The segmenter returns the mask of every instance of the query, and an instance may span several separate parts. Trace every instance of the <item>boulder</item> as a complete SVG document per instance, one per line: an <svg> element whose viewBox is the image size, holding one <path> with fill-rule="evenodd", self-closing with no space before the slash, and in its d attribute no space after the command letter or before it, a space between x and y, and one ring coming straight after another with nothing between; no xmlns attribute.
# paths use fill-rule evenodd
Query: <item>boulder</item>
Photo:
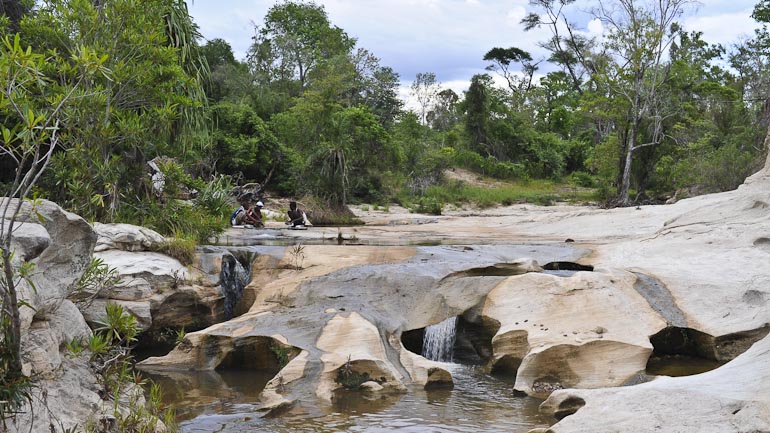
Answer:
<svg viewBox="0 0 770 433"><path fill-rule="evenodd" d="M397 370L388 360L380 334L376 326L354 312L347 314L339 314L330 320L323 329L316 345L321 350L325 352L321 357L323 369L320 379L316 387L316 395L323 400L332 401L334 391L342 388L359 389L363 383L374 381L384 388L397 391L404 391L405 387Z"/></svg>
<svg viewBox="0 0 770 433"><path fill-rule="evenodd" d="M53 425L57 432L61 428L71 431L81 431L89 420L96 422L106 415L105 411L111 412L112 403L104 400L100 397L102 387L89 367L86 357L79 357L74 359L64 356L60 356L61 366L55 376L40 376L33 391L32 405L9 421L9 433L51 433Z"/></svg>
<svg viewBox="0 0 770 433"><path fill-rule="evenodd" d="M488 295L481 311L481 320L489 326L499 326L492 339L493 356L489 363L491 370L516 374L516 389L538 397L546 397L552 390L571 387L590 388L621 385L637 373L644 370L652 348L649 337L665 327L666 323L634 288L637 278L634 274L620 270L598 269L594 272L577 272L567 278L539 273L531 273L510 277L495 287Z"/></svg>
<svg viewBox="0 0 770 433"><path fill-rule="evenodd" d="M148 228L127 224L105 224L97 222L92 225L99 238L95 247L96 253L108 250L117 250L133 252L146 251L157 251L160 246L165 242L165 237Z"/></svg>
<svg viewBox="0 0 770 433"><path fill-rule="evenodd" d="M117 250L109 250L95 253L94 257L101 259L111 268L115 268L123 280L130 281L134 279L141 278L152 286L155 291L161 291L176 288L181 282L191 279L191 272L176 259L160 253L152 252L132 252Z"/></svg>
<svg viewBox="0 0 770 433"><path fill-rule="evenodd" d="M17 287L19 299L29 304L30 308L24 307L20 308L21 329L22 333L31 326L36 317L42 317L58 307L66 297L70 295L90 262L96 236L88 223L77 215L67 212L54 203L46 200L40 200L34 204L24 201L17 219L19 224L14 232L14 247L19 248L17 260L23 258L32 262L35 267L30 279L35 287L22 280Z"/></svg>
<svg viewBox="0 0 770 433"><path fill-rule="evenodd" d="M672 378L664 377L636 386L590 390L576 389L555 391L541 406L540 410L561 420L549 429L548 433L611 432L647 433L672 432L726 433L770 432L770 394L766 391L770 385L770 337L766 337L734 360L715 370L694 376Z"/></svg>

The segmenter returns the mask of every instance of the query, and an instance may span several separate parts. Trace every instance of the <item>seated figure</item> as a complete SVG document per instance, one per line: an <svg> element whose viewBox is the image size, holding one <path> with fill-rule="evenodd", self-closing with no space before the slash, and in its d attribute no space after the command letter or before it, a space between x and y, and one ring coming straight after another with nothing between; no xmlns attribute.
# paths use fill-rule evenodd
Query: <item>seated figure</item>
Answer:
<svg viewBox="0 0 770 433"><path fill-rule="evenodd" d="M305 212L298 208L296 201L291 201L289 205L288 218L287 225L289 225L293 228L305 228L313 225L308 221Z"/></svg>

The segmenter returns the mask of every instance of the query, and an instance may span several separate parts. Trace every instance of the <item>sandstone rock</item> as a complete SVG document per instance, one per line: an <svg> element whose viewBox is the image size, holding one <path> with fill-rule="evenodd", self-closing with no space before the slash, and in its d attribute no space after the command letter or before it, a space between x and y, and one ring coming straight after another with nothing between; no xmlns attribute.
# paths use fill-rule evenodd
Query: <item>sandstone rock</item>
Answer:
<svg viewBox="0 0 770 433"><path fill-rule="evenodd" d="M57 429L61 426L66 429L82 429L85 423L90 419L96 420L100 418L102 411L111 409L111 404L102 400L99 395L100 386L87 364L87 360L83 357L74 359L66 357L61 357L61 368L57 370L55 375L41 378L33 389L32 407L20 414L9 422L9 433L51 433L50 425L54 425Z"/></svg>
<svg viewBox="0 0 770 433"><path fill-rule="evenodd" d="M371 392L377 392L381 391L385 388L384 387L378 383L374 381L368 381L361 384L360 387L361 390Z"/></svg>
<svg viewBox="0 0 770 433"><path fill-rule="evenodd" d="M134 252L145 251L155 251L164 243L165 239L162 235L148 228L126 224L105 224L97 222L92 225L97 234L98 238L95 248L96 253L108 250L118 250Z"/></svg>
<svg viewBox="0 0 770 433"><path fill-rule="evenodd" d="M137 253L117 250L108 250L96 253L93 256L102 259L106 265L116 269L122 278L126 280L141 278L149 283L155 291L160 291L174 288L183 282L189 280L191 276L190 272L178 260L160 253L148 252Z"/></svg>
<svg viewBox="0 0 770 433"><path fill-rule="evenodd" d="M454 384L451 374L442 367L440 363L432 361L409 351L404 348L400 341L391 341L391 345L399 348L400 361L402 365L408 373L412 382L425 388L442 387L450 387Z"/></svg>
<svg viewBox="0 0 770 433"><path fill-rule="evenodd" d="M500 325L492 340L494 357L489 362L492 370L517 373L516 389L542 398L555 389L574 387L589 388L620 385L637 373L644 370L652 348L649 337L667 325L651 308L645 299L634 290L635 275L622 271L601 269L594 272L578 272L567 278L537 273L532 273L508 278L489 293L481 313L482 321Z"/></svg>
<svg viewBox="0 0 770 433"><path fill-rule="evenodd" d="M601 432L636 433L671 432L728 433L763 432L770 431L770 395L766 392L770 384L770 337L767 337L731 362L713 371L693 376L673 378L665 377L640 385L618 388L590 390L564 390L554 392L541 406L541 411L563 419L547 431L552 433Z"/></svg>
<svg viewBox="0 0 770 433"><path fill-rule="evenodd" d="M34 321L23 339L22 350L22 357L24 361L23 371L27 375L36 374L44 377L48 377L61 366L62 361L59 350L59 344L47 321Z"/></svg>
<svg viewBox="0 0 770 433"><path fill-rule="evenodd" d="M294 400L282 395L286 391L286 387L304 377L304 372L307 366L309 353L303 350L294 358L271 380L266 385L264 390L260 395L261 410L270 413L284 409L293 404ZM284 339L279 336L273 336L277 339Z"/></svg>
<svg viewBox="0 0 770 433"><path fill-rule="evenodd" d="M21 255L32 260L36 267L31 277L34 288L23 281L18 285L19 299L28 303L32 308L21 307L20 312L22 333L31 325L36 315L45 315L49 311L57 307L65 297L69 295L89 263L96 236L88 223L78 216L65 211L53 202L42 200L33 206L28 202L23 203L18 219L20 224L14 244L22 250Z"/></svg>
<svg viewBox="0 0 770 433"><path fill-rule="evenodd" d="M323 400L329 401L333 400L333 392L343 387L358 388L364 381L375 380L383 387L399 391L405 390L400 375L388 360L383 343L377 328L358 314L354 312L346 315L338 314L326 324L316 344L317 348L327 353L320 357L324 367L316 389L316 395Z"/></svg>
<svg viewBox="0 0 770 433"><path fill-rule="evenodd" d="M12 242L12 247L15 253L15 258L18 260L29 261L39 256L51 243L51 239L45 228L41 224L27 223L21 223L15 227Z"/></svg>

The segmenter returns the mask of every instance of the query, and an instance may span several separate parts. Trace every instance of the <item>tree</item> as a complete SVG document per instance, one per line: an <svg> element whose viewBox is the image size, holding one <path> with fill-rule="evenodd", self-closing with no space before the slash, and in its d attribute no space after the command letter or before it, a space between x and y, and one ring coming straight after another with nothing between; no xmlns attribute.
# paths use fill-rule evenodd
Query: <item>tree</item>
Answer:
<svg viewBox="0 0 770 433"><path fill-rule="evenodd" d="M3 368L0 372L0 388L8 389L19 384L19 379L23 378L20 345L21 335L20 308L26 304L18 295L19 287L32 271L31 264L15 254L13 241L23 206L50 163L53 155L59 146L65 106L75 99L85 97L84 85L98 73L105 77L108 71L103 67L106 57L100 57L86 47L81 46L70 56L59 56L54 53L43 55L21 47L20 37L17 33L13 38L5 36L0 47L0 114L3 120L0 154L13 163L13 177L4 186L4 197L0 202L0 212L3 222L0 228L0 254L2 258L2 275L0 279L2 306L0 310L0 327L3 331L0 339ZM4 419L7 408L13 410L19 404L19 400L0 401L0 419ZM63 83L57 82L45 74L50 66L70 79Z"/></svg>
<svg viewBox="0 0 770 433"><path fill-rule="evenodd" d="M551 31L552 37L540 45L551 52L550 60L562 66L571 78L573 87L577 92L582 92L583 76L586 71L594 71L588 54L594 42L578 33L574 24L569 21L564 13L564 9L574 3L576 0L532 0L531 4L541 9L545 14L530 13L521 21L527 31L545 25Z"/></svg>
<svg viewBox="0 0 770 433"><path fill-rule="evenodd" d="M5 15L9 20L10 28L11 32L18 32L19 28L19 24L23 16L27 14L32 8L33 2L28 0L5 0L0 3L0 15Z"/></svg>
<svg viewBox="0 0 770 433"><path fill-rule="evenodd" d="M287 0L270 8L267 13L262 27L258 29L254 42L249 52L249 60L256 73L269 81L278 80L292 96L297 96L305 90L310 75L324 60L340 54L347 54L355 44L355 40L349 37L342 29L331 25L324 7L311 2L307 3L291 0ZM296 90L291 83L296 80Z"/></svg>
<svg viewBox="0 0 770 433"><path fill-rule="evenodd" d="M465 128L471 140L471 148L478 152L486 150L488 130L487 126L490 112L489 105L489 90L492 85L492 79L488 74L478 75L473 76L468 90L466 91L463 105L465 113Z"/></svg>
<svg viewBox="0 0 770 433"><path fill-rule="evenodd" d="M532 86L532 81L534 74L537 70L537 63L533 64L531 55L527 52L516 47L504 48L495 47L486 53L482 60L494 62L492 65L487 66L486 70L491 70L499 73L506 81L512 93L529 92ZM521 63L524 77L520 78L509 69L512 63Z"/></svg>
<svg viewBox="0 0 770 433"><path fill-rule="evenodd" d="M426 73L417 73L415 81L410 85L411 93L417 100L419 107L419 116L420 120L423 125L427 125L427 115L435 101L436 96L440 89L440 85L436 78L436 74L431 72Z"/></svg>
<svg viewBox="0 0 770 433"><path fill-rule="evenodd" d="M94 96L79 99L66 107L67 124L62 126L62 145L66 150L55 154L44 184L52 199L85 217L111 221L119 220L125 200L147 201L155 198L145 181L147 161L161 155L178 158L183 165L199 163L207 153L209 124L205 111L207 103L203 86L207 76L205 61L199 55L194 24L190 21L185 2L180 0L115 0L95 5L89 1L46 0L40 3L36 14L22 21L22 39L40 50L53 49L63 53L75 52L78 46L99 47L107 58L104 65L112 71L110 78L96 77L84 85Z"/></svg>
<svg viewBox="0 0 770 433"><path fill-rule="evenodd" d="M433 110L428 113L428 120L430 125L434 130L444 132L449 130L457 123L458 119L457 105L459 100L458 96L452 89L445 89L437 93L436 103L434 105Z"/></svg>
<svg viewBox="0 0 770 433"><path fill-rule="evenodd" d="M356 81L355 90L356 94L353 99L353 105L366 105L372 113L378 117L380 124L387 128L391 126L402 109L403 103L398 95L399 81L399 76L392 68L380 65L380 60L365 49L359 48L351 59L356 71Z"/></svg>
<svg viewBox="0 0 770 433"><path fill-rule="evenodd" d="M681 15L688 0L664 0L645 2L638 0L614 0L611 7L607 2L600 0L595 13L609 31L605 46L614 59L605 72L606 84L614 96L621 98L628 106L625 122L627 129L623 142L623 163L618 195L618 205L628 205L631 173L634 154L645 147L659 145L665 136L664 122L670 114L663 89L670 70L665 64L665 58L678 30L675 21ZM645 120L649 120L646 131L642 130Z"/></svg>

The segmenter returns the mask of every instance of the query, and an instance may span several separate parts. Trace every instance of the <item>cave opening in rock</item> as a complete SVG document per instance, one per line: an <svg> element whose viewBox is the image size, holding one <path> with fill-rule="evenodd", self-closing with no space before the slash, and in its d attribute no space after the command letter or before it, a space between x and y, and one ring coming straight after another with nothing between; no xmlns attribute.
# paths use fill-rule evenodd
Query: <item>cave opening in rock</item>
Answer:
<svg viewBox="0 0 770 433"><path fill-rule="evenodd" d="M215 370L250 370L268 372L276 374L300 352L298 348L284 344L270 337L262 336L252 336L231 341L232 346L226 350L226 354L217 366ZM223 341L215 343L214 347L224 348L229 342Z"/></svg>
<svg viewBox="0 0 770 433"><path fill-rule="evenodd" d="M593 271L594 267L590 265L583 265L576 263L572 262L560 261L555 262L550 262L542 266L543 270L554 271Z"/></svg>
<svg viewBox="0 0 770 433"><path fill-rule="evenodd" d="M495 334L485 327L467 320L463 315L450 318L455 322L454 340L451 346L451 362L468 365L484 365L492 355L491 337ZM426 333L426 327L403 332L401 338L403 346L408 350L421 356L425 353Z"/></svg>
<svg viewBox="0 0 770 433"><path fill-rule="evenodd" d="M646 373L652 375L685 376L701 373L715 369L721 364L715 356L714 347L715 341L713 336L691 328L669 326L650 337L650 341L653 346L653 355L649 358L646 368Z"/></svg>

